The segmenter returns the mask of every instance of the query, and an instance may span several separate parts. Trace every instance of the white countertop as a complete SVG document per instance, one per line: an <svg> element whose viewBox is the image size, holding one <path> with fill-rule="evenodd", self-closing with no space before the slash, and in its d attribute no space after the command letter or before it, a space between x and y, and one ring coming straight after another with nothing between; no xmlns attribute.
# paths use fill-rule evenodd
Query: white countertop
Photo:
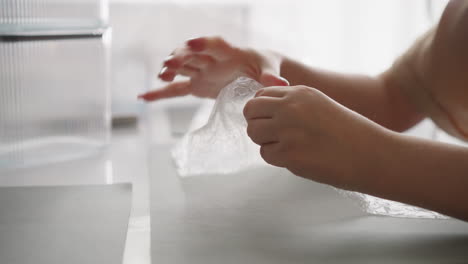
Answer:
<svg viewBox="0 0 468 264"><path fill-rule="evenodd" d="M177 174L170 156L171 142L163 140L168 134L159 134L164 123L163 114L150 114L150 133L153 137L149 157L150 192L151 202L151 250L153 263L301 263L468 263L468 223L456 220L412 219L377 216L365 214L355 202L343 197L333 188L294 176L284 170L268 167L227 175L205 175L181 179Z"/></svg>
<svg viewBox="0 0 468 264"><path fill-rule="evenodd" d="M183 179L177 177L168 152L170 145L153 146L151 155L154 159L150 164L151 185L152 263L337 263L468 263L468 223L455 220L409 219L367 215L353 202L341 196L332 188L303 179L273 168L266 168L228 175L206 175Z"/></svg>
<svg viewBox="0 0 468 264"><path fill-rule="evenodd" d="M100 184L133 182L133 203L123 264L175 263L397 263L468 263L468 224L457 220L439 220L407 219L373 216L362 213L357 205L339 195L331 188L302 179L272 168L266 168L230 175L207 175L184 179L178 178L168 152L174 140L169 129L170 120L164 109L156 107L148 108L148 117L141 120L139 127L114 130L110 149L102 156L41 167L0 178L0 186Z"/></svg>
<svg viewBox="0 0 468 264"><path fill-rule="evenodd" d="M126 182L131 182L133 191L132 206L123 263L128 264L138 263L145 264L151 264L150 251L150 229L148 179L147 156L148 145L143 122L141 126L113 130L111 142L108 148L101 153L82 159L51 164L25 169L11 171L0 174L0 186L46 186L69 185L112 184ZM2 263L0 255L0 263Z"/></svg>

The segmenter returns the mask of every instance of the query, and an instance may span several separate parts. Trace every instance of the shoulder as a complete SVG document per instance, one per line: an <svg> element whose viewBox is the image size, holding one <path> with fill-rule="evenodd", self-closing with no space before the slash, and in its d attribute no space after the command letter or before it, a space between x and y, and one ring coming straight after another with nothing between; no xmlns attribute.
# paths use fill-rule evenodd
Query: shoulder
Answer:
<svg viewBox="0 0 468 264"><path fill-rule="evenodd" d="M438 30L438 34L449 35L449 34L454 38L458 37L468 39L468 1L464 0L451 0L446 7L439 23Z"/></svg>

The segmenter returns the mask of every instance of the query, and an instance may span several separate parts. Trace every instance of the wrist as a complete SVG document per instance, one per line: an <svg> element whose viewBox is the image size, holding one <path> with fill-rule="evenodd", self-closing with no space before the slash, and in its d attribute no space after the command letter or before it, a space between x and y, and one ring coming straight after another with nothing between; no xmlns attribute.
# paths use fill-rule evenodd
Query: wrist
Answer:
<svg viewBox="0 0 468 264"><path fill-rule="evenodd" d="M263 51L259 51L259 52L264 59L265 57L264 61L268 61L271 65L276 70L278 75L286 79L288 79L283 74L282 67L283 69L284 62L286 57L280 53L272 50L261 50Z"/></svg>
<svg viewBox="0 0 468 264"><path fill-rule="evenodd" d="M376 124L372 124L376 127L366 137L362 142L366 142L362 152L363 153L357 173L353 175L354 181L351 185L354 191L357 191L370 194L375 194L379 193L388 186L388 180L389 170L396 164L393 164L394 156L396 154L395 149L399 148L401 135Z"/></svg>

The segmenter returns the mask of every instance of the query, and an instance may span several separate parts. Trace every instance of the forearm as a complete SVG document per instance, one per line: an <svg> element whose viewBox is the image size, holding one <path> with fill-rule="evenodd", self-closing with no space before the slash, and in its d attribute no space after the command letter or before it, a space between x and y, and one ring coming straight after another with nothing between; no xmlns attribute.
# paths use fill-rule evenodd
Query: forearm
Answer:
<svg viewBox="0 0 468 264"><path fill-rule="evenodd" d="M359 186L359 191L380 197L407 203L429 209L468 221L468 148L459 146L421 139L390 132L387 139L381 141L381 145L374 156L375 160L369 163L369 169L359 180L359 184L366 183Z"/></svg>
<svg viewBox="0 0 468 264"><path fill-rule="evenodd" d="M288 58L283 58L281 66L281 75L289 81L291 85L304 85L318 89L327 95L343 105L390 129L397 131L403 131L411 127L423 118L422 114L418 113L401 93L398 87L393 83L389 81L385 74L373 77L362 75L337 73L318 69L307 66Z"/></svg>

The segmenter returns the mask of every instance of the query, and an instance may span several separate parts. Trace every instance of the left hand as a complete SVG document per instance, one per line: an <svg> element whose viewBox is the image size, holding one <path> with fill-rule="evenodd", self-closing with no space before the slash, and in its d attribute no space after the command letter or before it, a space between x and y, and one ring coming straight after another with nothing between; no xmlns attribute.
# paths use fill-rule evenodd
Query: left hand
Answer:
<svg viewBox="0 0 468 264"><path fill-rule="evenodd" d="M244 115L248 123L247 132L250 138L257 144L261 146L261 155L265 161L273 165L286 168L296 175L345 189L360 189L371 180L375 180L376 172L375 168L382 165L382 160L381 154L385 152L386 136L390 132L382 127L336 102L318 90L303 86L293 87L269 87L259 90L254 98L247 103L244 109Z"/></svg>
<svg viewBox="0 0 468 264"><path fill-rule="evenodd" d="M218 95L222 88L240 76L245 76L260 82L263 86L282 85L288 85L288 81L279 75L282 61L282 56L274 52L242 48L235 46L219 37L202 37L189 40L181 47L175 49L171 55L164 61L162 70L159 74L160 79L170 83L166 85L161 89L150 91L138 97L146 101L153 101L162 99L188 95L191 94L195 96L215 99ZM179 81L174 81L175 76L184 76L189 77L189 80Z"/></svg>

